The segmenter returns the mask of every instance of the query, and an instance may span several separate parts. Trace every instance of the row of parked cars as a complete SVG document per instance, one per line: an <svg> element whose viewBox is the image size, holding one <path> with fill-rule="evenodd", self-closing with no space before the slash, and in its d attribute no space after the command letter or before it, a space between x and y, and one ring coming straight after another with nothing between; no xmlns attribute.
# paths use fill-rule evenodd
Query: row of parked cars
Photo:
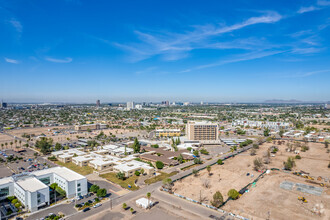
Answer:
<svg viewBox="0 0 330 220"><path fill-rule="evenodd" d="M8 155L4 152L0 151L0 154L6 158L8 158Z"/></svg>

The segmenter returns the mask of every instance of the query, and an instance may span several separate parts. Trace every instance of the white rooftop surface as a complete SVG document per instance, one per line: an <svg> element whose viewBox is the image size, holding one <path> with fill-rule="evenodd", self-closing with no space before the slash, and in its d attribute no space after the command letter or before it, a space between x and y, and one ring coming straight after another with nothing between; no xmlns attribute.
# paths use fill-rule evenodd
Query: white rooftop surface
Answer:
<svg viewBox="0 0 330 220"><path fill-rule="evenodd" d="M41 176L46 174L53 173L58 174L56 175L60 176L68 181L80 180L81 179L85 178L85 177L67 168L63 167L54 167L52 168L46 169L32 172L32 174L33 174L37 176Z"/></svg>
<svg viewBox="0 0 330 220"><path fill-rule="evenodd" d="M97 165L99 166L111 164L115 162L116 161L110 160L95 159L89 162L92 164Z"/></svg>
<svg viewBox="0 0 330 220"><path fill-rule="evenodd" d="M145 198L141 198L137 200L136 199L136 204L145 208L149 207L147 206L152 206L153 202L152 201Z"/></svg>
<svg viewBox="0 0 330 220"><path fill-rule="evenodd" d="M4 177L6 178L1 178L0 181L0 185L9 183L13 182L13 179L10 177Z"/></svg>
<svg viewBox="0 0 330 220"><path fill-rule="evenodd" d="M152 168L152 167L145 163L137 161L132 161L125 163L114 166L114 168L122 171L127 172L131 170L142 168L144 168L148 169Z"/></svg>
<svg viewBox="0 0 330 220"><path fill-rule="evenodd" d="M160 132L180 132L180 129L158 129L155 131Z"/></svg>
<svg viewBox="0 0 330 220"><path fill-rule="evenodd" d="M217 123L215 123L208 121L194 121L193 124L198 125L217 125ZM191 121L190 123L192 123Z"/></svg>
<svg viewBox="0 0 330 220"><path fill-rule="evenodd" d="M48 186L43 183L36 178L34 177L30 177L28 178L20 179L15 182L20 186L26 191L34 192L45 188L48 188Z"/></svg>
<svg viewBox="0 0 330 220"><path fill-rule="evenodd" d="M73 160L76 161L83 162L93 160L93 157L89 156L80 156L76 157L73 157Z"/></svg>
<svg viewBox="0 0 330 220"><path fill-rule="evenodd" d="M101 147L104 149L111 150L119 148L119 146L115 145L106 145Z"/></svg>
<svg viewBox="0 0 330 220"><path fill-rule="evenodd" d="M63 158L70 158L74 156L71 154L61 154L63 155L59 155L58 157Z"/></svg>

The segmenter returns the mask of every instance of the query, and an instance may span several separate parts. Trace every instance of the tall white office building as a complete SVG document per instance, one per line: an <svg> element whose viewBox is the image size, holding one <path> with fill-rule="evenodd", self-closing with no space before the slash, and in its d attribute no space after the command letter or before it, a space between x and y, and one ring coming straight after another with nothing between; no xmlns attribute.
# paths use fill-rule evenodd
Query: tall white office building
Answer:
<svg viewBox="0 0 330 220"><path fill-rule="evenodd" d="M134 109L135 105L134 107L134 102L127 102L127 110L129 110Z"/></svg>

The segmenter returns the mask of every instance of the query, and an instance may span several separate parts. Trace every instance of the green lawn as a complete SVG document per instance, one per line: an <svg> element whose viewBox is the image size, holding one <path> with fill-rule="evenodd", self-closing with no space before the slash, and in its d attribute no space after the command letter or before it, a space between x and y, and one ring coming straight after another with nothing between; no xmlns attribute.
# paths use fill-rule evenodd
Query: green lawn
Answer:
<svg viewBox="0 0 330 220"><path fill-rule="evenodd" d="M146 180L145 181L146 184L150 184L155 183L159 181L161 181L174 175L178 173L178 171L173 171L175 172L172 172L168 174L169 173L160 172L161 174L159 175Z"/></svg>
<svg viewBox="0 0 330 220"><path fill-rule="evenodd" d="M59 161L52 161L55 163L61 166L66 167L82 175L87 175L93 173L93 168L88 166L85 166L81 167L76 165L71 162L67 163L63 163Z"/></svg>
<svg viewBox="0 0 330 220"><path fill-rule="evenodd" d="M108 172L110 173L102 174L99 176L106 179L109 181L117 184L124 188L128 189L133 191L139 189L139 187L134 184L136 179L139 177L134 175L133 176L128 178L124 180L119 179L116 177L116 173L112 172ZM130 189L128 186L129 184L131 187Z"/></svg>

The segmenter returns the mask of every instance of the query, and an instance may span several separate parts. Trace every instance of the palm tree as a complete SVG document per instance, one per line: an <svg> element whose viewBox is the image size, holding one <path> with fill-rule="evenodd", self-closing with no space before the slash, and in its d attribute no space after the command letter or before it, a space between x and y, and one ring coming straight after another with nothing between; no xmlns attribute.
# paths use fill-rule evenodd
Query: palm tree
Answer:
<svg viewBox="0 0 330 220"><path fill-rule="evenodd" d="M148 205L147 208L151 207L150 206L150 201L151 193L149 191L147 194L148 201Z"/></svg>
<svg viewBox="0 0 330 220"><path fill-rule="evenodd" d="M7 149L7 147L8 143L6 141L5 145Z"/></svg>
<svg viewBox="0 0 330 220"><path fill-rule="evenodd" d="M13 142L10 142L11 147L12 149Z"/></svg>
<svg viewBox="0 0 330 220"><path fill-rule="evenodd" d="M1 147L3 150L4 145L2 142Z"/></svg>

